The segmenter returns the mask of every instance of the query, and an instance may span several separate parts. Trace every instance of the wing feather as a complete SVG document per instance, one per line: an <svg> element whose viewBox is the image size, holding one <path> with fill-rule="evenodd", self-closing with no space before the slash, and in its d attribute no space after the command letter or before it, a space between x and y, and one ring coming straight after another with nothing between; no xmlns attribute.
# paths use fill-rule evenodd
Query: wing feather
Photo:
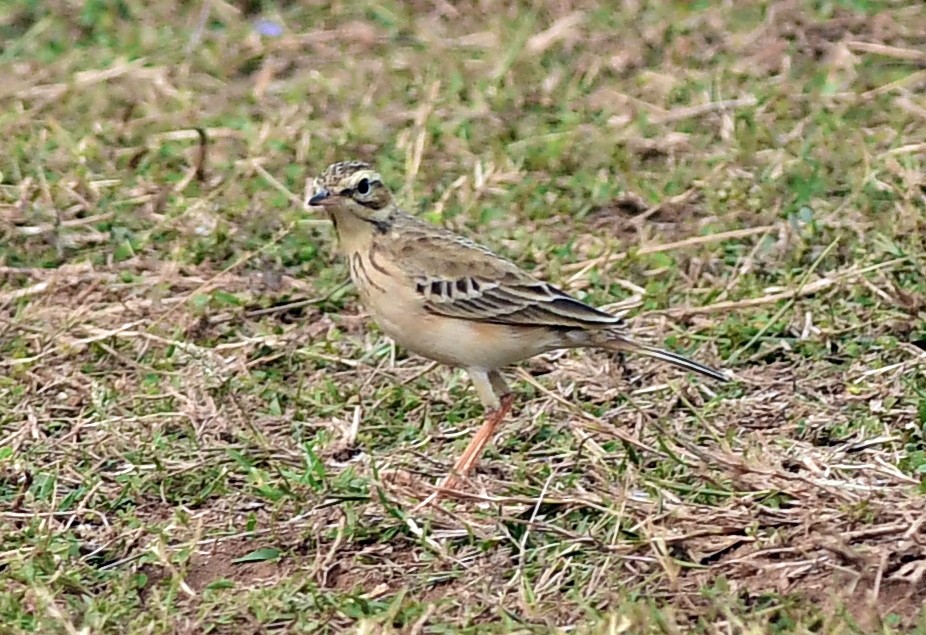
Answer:
<svg viewBox="0 0 926 635"><path fill-rule="evenodd" d="M412 281L427 310L435 314L462 319L501 324L592 329L612 327L621 323L620 318L601 311L536 278L509 261L496 255L486 248L450 232L432 226L413 223L396 234L396 239L403 241L393 249L399 267Z"/></svg>

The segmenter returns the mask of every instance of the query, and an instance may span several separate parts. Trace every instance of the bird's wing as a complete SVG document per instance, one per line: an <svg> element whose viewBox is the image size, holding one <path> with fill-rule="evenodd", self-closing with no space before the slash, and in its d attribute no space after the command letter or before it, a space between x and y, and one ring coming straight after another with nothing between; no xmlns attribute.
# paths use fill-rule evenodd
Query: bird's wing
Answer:
<svg viewBox="0 0 926 635"><path fill-rule="evenodd" d="M416 225L398 233L390 249L394 262L407 277L424 303L425 309L435 314L461 319L501 324L592 329L612 327L621 323L620 319L577 300L559 289L534 277L511 262L466 238L434 226Z"/></svg>

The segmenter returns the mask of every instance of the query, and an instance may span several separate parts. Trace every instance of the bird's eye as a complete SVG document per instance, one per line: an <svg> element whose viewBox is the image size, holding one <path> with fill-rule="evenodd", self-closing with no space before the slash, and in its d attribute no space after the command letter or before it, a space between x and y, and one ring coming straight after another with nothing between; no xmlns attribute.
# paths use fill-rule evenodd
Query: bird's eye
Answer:
<svg viewBox="0 0 926 635"><path fill-rule="evenodd" d="M359 181L356 186L356 192L361 195L365 195L369 194L371 189L369 180L365 178Z"/></svg>

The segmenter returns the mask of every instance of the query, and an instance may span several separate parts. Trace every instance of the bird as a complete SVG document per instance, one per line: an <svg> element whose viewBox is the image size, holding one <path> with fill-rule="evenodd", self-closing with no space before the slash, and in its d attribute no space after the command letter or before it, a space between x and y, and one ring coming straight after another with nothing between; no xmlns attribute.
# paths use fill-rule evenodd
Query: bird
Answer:
<svg viewBox="0 0 926 635"><path fill-rule="evenodd" d="M466 371L485 410L484 421L441 484L438 492L452 490L474 469L496 431L513 407L513 395L500 369L557 349L596 348L619 353L631 352L648 356L721 382L730 381L728 374L680 355L633 339L622 319L575 298L469 238L423 220L403 210L380 175L369 162L353 160L333 163L313 180L308 207L322 208L332 221L341 255L345 258L362 305L383 332L404 349L434 361Z"/></svg>

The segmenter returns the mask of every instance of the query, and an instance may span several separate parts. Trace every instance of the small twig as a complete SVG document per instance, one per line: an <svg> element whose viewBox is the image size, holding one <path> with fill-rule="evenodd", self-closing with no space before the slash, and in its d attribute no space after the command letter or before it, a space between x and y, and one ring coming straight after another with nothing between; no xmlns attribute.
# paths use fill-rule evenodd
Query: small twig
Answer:
<svg viewBox="0 0 926 635"><path fill-rule="evenodd" d="M306 210L306 203L289 190L266 170L258 161L252 160L250 164L253 169L269 184L276 189L287 196L290 202L302 210Z"/></svg>
<svg viewBox="0 0 926 635"><path fill-rule="evenodd" d="M287 196L290 201L302 211L306 211L309 209L306 203L307 199L301 199L289 190L266 170L258 161L254 160L250 164L253 169L269 184L276 189ZM299 224L318 225L329 225L330 221L326 218L321 219L300 219Z"/></svg>
<svg viewBox="0 0 926 635"><path fill-rule="evenodd" d="M421 165L426 142L428 137L427 124L437 101L441 85L441 81L434 81L429 88L427 96L415 113L414 126L416 132L414 141L410 146L406 154L406 179L404 189L405 193L411 192L412 185L419 171Z"/></svg>
<svg viewBox="0 0 926 635"><path fill-rule="evenodd" d="M525 44L525 50L530 54L536 56L541 54L556 43L577 34L577 29L584 21L586 17L585 13L581 11L576 11L555 21L552 26L545 30L530 37Z"/></svg>
<svg viewBox="0 0 926 635"><path fill-rule="evenodd" d="M894 148L885 152L884 155L914 154L926 152L926 143L920 142L922 143L917 143L909 144Z"/></svg>
<svg viewBox="0 0 926 635"><path fill-rule="evenodd" d="M926 81L926 70L920 70L895 81L883 85L865 92L860 95L861 98L867 100L912 84L916 85L922 82Z"/></svg>
<svg viewBox="0 0 926 635"><path fill-rule="evenodd" d="M8 303L22 298L40 294L46 291L49 287L51 283L48 281L43 281L33 285L0 294L0 306L4 306Z"/></svg>
<svg viewBox="0 0 926 635"><path fill-rule="evenodd" d="M755 106L758 102L756 96L748 95L748 96L735 99L723 100L712 102L670 110L664 114L656 114L649 117L652 124L663 124L672 123L687 119L698 117L715 112Z"/></svg>
<svg viewBox="0 0 926 635"><path fill-rule="evenodd" d="M884 572L888 563L889 553L888 551L883 551L881 555L876 573L875 579L872 586L871 595L871 601L875 603L879 600L881 586L883 579Z"/></svg>
<svg viewBox="0 0 926 635"><path fill-rule="evenodd" d="M193 30L184 52L188 55L199 45L206 27L212 7L212 0L203 0L202 4L195 28Z"/></svg>
<svg viewBox="0 0 926 635"><path fill-rule="evenodd" d="M519 561L522 569L524 565L524 557L526 550L526 545L530 531L537 518L541 506L549 490L550 484L558 474L556 469L553 469L545 481L533 507L530 518L526 526L519 545L520 551Z"/></svg>
<svg viewBox="0 0 926 635"><path fill-rule="evenodd" d="M856 41L849 41L845 44L850 50L859 52L875 54L893 58L911 61L926 62L926 51L915 49L905 48L870 42Z"/></svg>
<svg viewBox="0 0 926 635"><path fill-rule="evenodd" d="M200 182L204 182L206 177L205 169L207 160L208 138L205 129L200 127L195 129L199 136L199 144L195 162L195 173L196 179Z"/></svg>

